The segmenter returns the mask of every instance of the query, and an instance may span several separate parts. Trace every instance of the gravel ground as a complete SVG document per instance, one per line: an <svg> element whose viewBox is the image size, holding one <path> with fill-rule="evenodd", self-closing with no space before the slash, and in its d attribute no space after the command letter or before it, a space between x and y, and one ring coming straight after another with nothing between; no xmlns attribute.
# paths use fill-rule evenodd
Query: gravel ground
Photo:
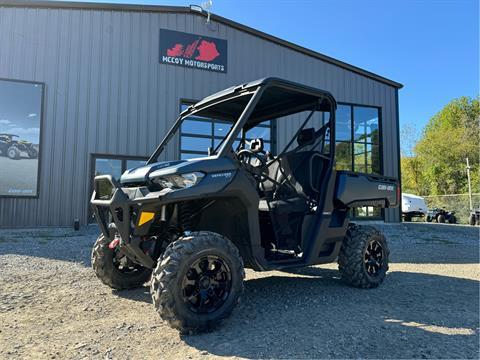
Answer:
<svg viewBox="0 0 480 360"><path fill-rule="evenodd" d="M63 229L17 230L0 230L0 358L112 358L125 359L148 358L196 358L219 357L272 358L479 358L479 228L436 224L399 224L394 225L379 225L387 235L392 253L390 271L384 284L379 289L363 290L347 287L339 279L335 264L307 268L292 272L277 272L257 273L247 270L246 293L231 317L215 332L197 335L183 336L162 322L152 307L147 288L117 292L101 285L90 268L90 250L95 238L95 227L76 233Z"/></svg>

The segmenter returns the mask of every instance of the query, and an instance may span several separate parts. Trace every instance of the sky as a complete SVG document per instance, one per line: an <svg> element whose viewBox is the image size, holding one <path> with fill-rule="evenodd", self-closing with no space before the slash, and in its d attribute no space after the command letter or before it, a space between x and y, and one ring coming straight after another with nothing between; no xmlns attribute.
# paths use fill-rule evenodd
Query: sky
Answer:
<svg viewBox="0 0 480 360"><path fill-rule="evenodd" d="M40 121L42 94L42 89L40 85L28 83L0 80L0 99L2 100L0 108L0 132L19 136L15 140L25 140L37 144L39 143L40 129Z"/></svg>
<svg viewBox="0 0 480 360"><path fill-rule="evenodd" d="M419 133L429 119L451 100L463 96L479 96L479 0L401 0L394 1L374 0L213 0L212 12L219 15L343 61L404 84L399 94L401 128L413 128ZM157 1L145 0L89 0L99 2L175 5L187 6L191 4L201 4L204 0L161 0Z"/></svg>

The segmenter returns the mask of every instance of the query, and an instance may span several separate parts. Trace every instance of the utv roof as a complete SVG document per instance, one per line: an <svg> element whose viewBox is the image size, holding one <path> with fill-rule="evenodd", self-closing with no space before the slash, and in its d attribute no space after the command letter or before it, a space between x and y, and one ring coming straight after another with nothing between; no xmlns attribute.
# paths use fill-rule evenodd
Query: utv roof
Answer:
<svg viewBox="0 0 480 360"><path fill-rule="evenodd" d="M264 78L231 87L213 94L186 109L182 114L184 116L194 112L199 116L230 121L236 121L248 103L250 96L244 96L261 87L264 88L262 96L256 106L247 123L246 127L250 128L264 121L279 118L303 111L310 110L315 108L320 111L333 111L336 107L336 101L329 92L301 84L278 78Z"/></svg>

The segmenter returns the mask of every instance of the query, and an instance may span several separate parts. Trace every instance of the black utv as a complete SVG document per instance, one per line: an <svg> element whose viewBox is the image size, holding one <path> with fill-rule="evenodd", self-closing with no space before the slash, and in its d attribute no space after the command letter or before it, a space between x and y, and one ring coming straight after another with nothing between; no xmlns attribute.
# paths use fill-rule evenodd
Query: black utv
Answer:
<svg viewBox="0 0 480 360"><path fill-rule="evenodd" d="M23 140L17 140L18 135L10 134L6 134L2 133L0 136L0 154L8 157L11 159L17 160L21 158L21 153L24 152L28 155L29 158L38 158L38 152L31 142Z"/></svg>
<svg viewBox="0 0 480 360"><path fill-rule="evenodd" d="M455 215L455 212L451 211L447 211L441 208L434 208L428 210L425 218L426 222L432 222L434 221L438 223L446 223L455 224L457 223L457 219Z"/></svg>
<svg viewBox="0 0 480 360"><path fill-rule="evenodd" d="M400 195L398 181L392 178L335 170L335 100L329 92L275 78L268 78L233 87L212 95L183 111L145 166L126 171L118 181L109 176L96 176L91 202L102 233L95 244L92 253L92 266L101 281L117 290L140 286L151 279L150 290L154 305L163 320L183 332L207 330L231 313L243 291L244 266L259 271L300 267L332 262L337 259L342 278L353 286L364 288L375 288L384 280L388 267L389 250L384 236L372 227L349 224L349 208L361 206L387 207L397 206ZM165 161L164 153L175 151L176 141L172 141L183 122L200 117L223 120L230 130L215 149L208 149L208 156L194 159ZM250 139L246 136L250 129L266 121L273 121L277 127L293 129L292 137L276 156L265 150L263 138Z"/></svg>

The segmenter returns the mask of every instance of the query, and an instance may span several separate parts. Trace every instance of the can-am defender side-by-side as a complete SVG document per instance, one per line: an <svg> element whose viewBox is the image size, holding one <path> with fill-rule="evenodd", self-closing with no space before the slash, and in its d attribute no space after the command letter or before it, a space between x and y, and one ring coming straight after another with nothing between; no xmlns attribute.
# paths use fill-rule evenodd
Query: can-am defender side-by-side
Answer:
<svg viewBox="0 0 480 360"><path fill-rule="evenodd" d="M399 203L399 182L394 178L335 170L335 121L336 102L328 92L275 78L268 78L233 87L212 95L183 111L145 166L126 171L118 181L109 176L96 176L91 202L102 233L95 244L92 253L92 266L101 281L115 289L131 288L142 285L151 278L151 294L155 308L170 325L182 331L207 330L230 314L243 291L244 266L259 271L299 267L332 262L337 259L342 278L352 285L363 288L374 288L382 282L388 269L389 251L384 236L370 226L349 225L348 209L359 206L391 207ZM189 160L159 161L176 143L169 145L182 124L201 118L215 119L230 130L215 149L208 148L208 156ZM275 156L266 150L262 138L252 138L250 130L266 120L280 126L298 129L282 151Z"/></svg>
<svg viewBox="0 0 480 360"><path fill-rule="evenodd" d="M38 152L32 143L24 140L16 140L19 136L17 135L0 133L0 155L6 156L11 159L16 160L20 159L22 152L26 153L29 158L38 158Z"/></svg>

